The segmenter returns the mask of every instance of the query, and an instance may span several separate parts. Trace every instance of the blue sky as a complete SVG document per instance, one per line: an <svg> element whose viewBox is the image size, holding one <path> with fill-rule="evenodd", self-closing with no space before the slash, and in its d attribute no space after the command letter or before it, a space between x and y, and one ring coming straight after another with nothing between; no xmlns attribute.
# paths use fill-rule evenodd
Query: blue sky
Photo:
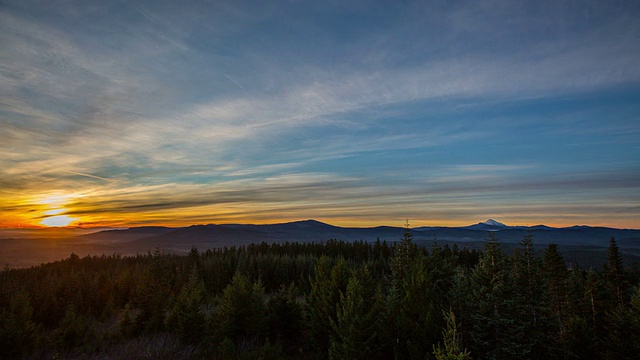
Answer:
<svg viewBox="0 0 640 360"><path fill-rule="evenodd" d="M340 225L403 224L405 218L415 225L465 225L492 217L509 224L599 225L640 228L640 4L636 1L352 1L4 1L0 2L0 193L1 227L34 225L55 216L72 225L94 226L175 225L233 222L262 223L312 218Z"/></svg>

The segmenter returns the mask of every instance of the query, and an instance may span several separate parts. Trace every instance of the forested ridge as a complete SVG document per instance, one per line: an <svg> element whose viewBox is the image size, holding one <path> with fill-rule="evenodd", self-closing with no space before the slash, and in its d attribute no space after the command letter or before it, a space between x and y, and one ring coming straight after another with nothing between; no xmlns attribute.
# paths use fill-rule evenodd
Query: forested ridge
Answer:
<svg viewBox="0 0 640 360"><path fill-rule="evenodd" d="M507 254L491 232L480 251L434 244L428 248L416 246L408 227L403 239L395 243L329 240L323 243L266 243L201 251L194 247L186 257L158 252L126 257L116 255L79 257L74 254L64 260L25 269L4 269L0 275L0 358L131 358L301 359L634 359L640 354L640 272L637 265L625 267L614 238L610 242L607 262L601 269L585 269L573 263L569 268L554 243L541 253L533 251L533 238L527 235L513 254Z"/></svg>

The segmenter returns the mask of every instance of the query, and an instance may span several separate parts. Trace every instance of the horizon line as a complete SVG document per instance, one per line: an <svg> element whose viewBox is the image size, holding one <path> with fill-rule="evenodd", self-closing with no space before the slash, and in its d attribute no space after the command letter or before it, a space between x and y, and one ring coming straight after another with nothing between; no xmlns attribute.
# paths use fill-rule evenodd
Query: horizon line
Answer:
<svg viewBox="0 0 640 360"><path fill-rule="evenodd" d="M113 226L98 225L94 226L29 226L7 227L0 227L0 231L5 230L43 230L47 231L62 230L96 230L100 231L111 230L124 230L140 228L156 227L176 229L186 228L195 226L226 225L243 225L250 226L273 225L287 224L309 222L313 221L323 224L341 228L364 228L391 227L404 228L404 225L389 225L385 224L369 225L336 225L330 222L309 218L308 219L290 220L250 223L252 222L227 222L193 223L185 225L136 224ZM579 224L567 225L549 225L542 223L531 225L520 225L518 224L510 225L494 219L490 217L488 220L464 225L422 225L410 226L409 229L428 228L461 228L484 224L491 220L496 221L508 228L520 228L529 229L542 226L554 229L566 229L580 227L601 228L605 228L621 230L640 230L640 228L616 227L600 225Z"/></svg>

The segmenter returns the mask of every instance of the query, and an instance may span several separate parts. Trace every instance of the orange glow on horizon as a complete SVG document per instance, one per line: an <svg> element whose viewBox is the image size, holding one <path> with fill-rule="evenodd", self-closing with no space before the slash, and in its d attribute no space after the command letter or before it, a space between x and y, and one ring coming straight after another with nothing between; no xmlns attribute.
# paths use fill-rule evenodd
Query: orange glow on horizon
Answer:
<svg viewBox="0 0 640 360"><path fill-rule="evenodd" d="M175 213L176 218L172 220L141 217L134 219L117 218L110 221L104 218L93 221L82 221L78 218L74 218L67 215L58 215L41 218L39 222L26 219L22 221L17 219L0 223L0 228L29 228L33 229L57 227L78 228L122 228L148 226L185 227L193 225L212 224L266 224L285 223L310 219L310 217L261 219L241 218L224 218L191 220L180 220L180 214ZM336 226L345 227L369 227L384 226L403 227L405 219L400 221L388 220L376 221L378 220L340 218L312 218L315 220ZM619 224L597 223L586 220L580 222L570 223L540 222L518 222L500 221L509 226L527 226L544 225L559 228L581 225L608 227L624 229L638 229L636 225L623 223ZM410 228L429 226L458 227L471 225L487 219L476 219L468 221L422 221L409 219Z"/></svg>
<svg viewBox="0 0 640 360"><path fill-rule="evenodd" d="M282 223L312 219L335 226L346 227L367 227L386 226L403 227L407 218L411 227L436 226L454 227L467 226L492 218L509 226L527 226L544 225L552 227L570 227L576 225L582 225L634 229L639 228L636 220L631 218L614 221L603 220L602 216L585 216L575 213L564 213L555 217L533 211L528 213L494 213L487 215L470 214L466 217L452 216L446 211L431 214L427 218L418 210L409 208L407 216L402 216L403 210L392 206L379 210L375 208L341 206L336 208L322 204L316 208L309 206L302 210L292 210L289 203L270 203L265 205L248 203L228 204L214 204L189 207L163 208L141 211L131 210L126 207L107 207L103 205L113 199L115 195L91 192L85 190L83 193L65 193L61 191L28 195L6 196L2 199L0 205L8 209L0 220L0 228L29 228L33 229L57 227L66 228L118 228L150 226L183 227L200 224L267 224ZM119 202L127 205L126 198ZM138 203L143 202L138 198L134 198Z"/></svg>

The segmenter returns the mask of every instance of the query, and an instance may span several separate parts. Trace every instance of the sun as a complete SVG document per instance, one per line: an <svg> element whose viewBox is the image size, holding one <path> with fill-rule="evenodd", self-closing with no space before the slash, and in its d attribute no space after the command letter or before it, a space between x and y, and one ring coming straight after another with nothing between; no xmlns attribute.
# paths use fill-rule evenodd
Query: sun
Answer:
<svg viewBox="0 0 640 360"><path fill-rule="evenodd" d="M41 221L41 225L42 224L48 227L65 227L72 223L73 221L77 220L76 218L72 218L66 215L60 215L56 216L51 216L46 218Z"/></svg>
<svg viewBox="0 0 640 360"><path fill-rule="evenodd" d="M49 227L66 227L79 219L64 214L69 210L66 206L72 198L74 198L73 194L56 193L54 194L48 194L37 201L41 208L40 212L43 216L41 217L40 224Z"/></svg>

